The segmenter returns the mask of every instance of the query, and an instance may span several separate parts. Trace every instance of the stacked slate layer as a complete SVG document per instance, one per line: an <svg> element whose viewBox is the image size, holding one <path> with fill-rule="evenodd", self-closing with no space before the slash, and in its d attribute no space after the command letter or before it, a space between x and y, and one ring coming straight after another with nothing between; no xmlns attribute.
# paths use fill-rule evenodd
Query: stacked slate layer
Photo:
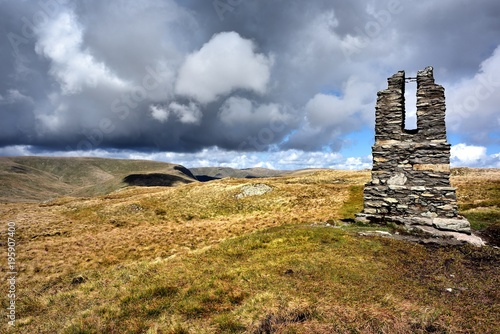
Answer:
<svg viewBox="0 0 500 334"><path fill-rule="evenodd" d="M455 188L451 187L449 179L450 171L450 146L446 138L445 115L445 101L444 88L434 82L432 66L417 73L417 129L405 131L405 71L400 71L388 79L388 88L379 92L376 107L376 119L375 144L372 148L373 164L371 181L364 186L364 210L356 216L358 221L382 223L391 222L404 225L410 229L433 229L471 234L469 222L458 214Z"/></svg>

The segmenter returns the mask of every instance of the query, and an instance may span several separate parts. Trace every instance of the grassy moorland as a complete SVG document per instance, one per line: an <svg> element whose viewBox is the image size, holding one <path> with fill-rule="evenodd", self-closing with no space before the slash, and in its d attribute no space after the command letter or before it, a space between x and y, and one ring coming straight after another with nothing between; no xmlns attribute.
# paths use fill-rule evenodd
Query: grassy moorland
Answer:
<svg viewBox="0 0 500 334"><path fill-rule="evenodd" d="M93 196L105 194L122 188L128 185L127 177L154 173L163 177L163 184L189 183L195 181L194 177L188 170L181 166L167 163L139 160L128 160L89 158L32 157L0 157L0 202L39 201L44 201L63 196Z"/></svg>
<svg viewBox="0 0 500 334"><path fill-rule="evenodd" d="M459 208L462 214L467 217L473 227L477 230L485 232L485 230L494 237L500 240L500 182L498 178L499 173L499 169L487 169L473 170L465 168L453 169L452 178L453 184L458 190Z"/></svg>
<svg viewBox="0 0 500 334"><path fill-rule="evenodd" d="M194 182L173 187L129 187L105 195L85 198L63 197L44 203L0 203L3 228L0 242L5 246L8 221L16 222L18 281L17 321L15 328L9 328L4 320L1 332L24 333L464 333L498 333L500 308L500 250L492 247L452 246L446 247L428 246L385 238L360 236L357 232L375 228L344 223L362 208L362 185L370 178L367 171L351 172L325 170L297 172L280 178L256 179L225 179L203 183ZM500 170L456 169L451 180L458 189L460 209L473 223L474 227L493 241L500 225ZM263 183L271 187L272 191L256 196L240 197L243 185ZM7 307L8 299L2 298L2 310Z"/></svg>

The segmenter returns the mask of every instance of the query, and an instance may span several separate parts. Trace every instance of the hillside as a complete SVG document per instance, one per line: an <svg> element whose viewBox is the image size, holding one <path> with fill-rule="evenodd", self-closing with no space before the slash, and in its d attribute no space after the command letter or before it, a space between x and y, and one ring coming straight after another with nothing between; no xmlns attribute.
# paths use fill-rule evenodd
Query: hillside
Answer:
<svg viewBox="0 0 500 334"><path fill-rule="evenodd" d="M173 164L152 161L136 160L127 160L92 158L63 158L41 157L0 157L0 202L33 201L44 201L63 196L94 196L109 193L129 185L169 185L182 184L196 181L191 172L182 166Z"/></svg>
<svg viewBox="0 0 500 334"><path fill-rule="evenodd" d="M130 187L101 196L83 198L65 197L44 203L0 203L0 214L4 222L14 222L18 271L17 286L18 291L16 332L23 333L407 333L499 333L498 316L500 309L500 251L494 247L450 246L444 247L414 243L388 238L366 236L367 231L380 230L395 233L391 227L352 225L348 222L362 207L362 190L369 177L369 171L309 170L274 178L258 179L228 178L205 183L193 182L173 187ZM451 181L457 187L460 210L492 244L500 228L500 170L455 169ZM0 243L5 247L7 238L4 231ZM3 322L0 331L7 332L7 324ZM4 297L1 307L6 308L8 300ZM0 271L5 275L8 268L1 266Z"/></svg>

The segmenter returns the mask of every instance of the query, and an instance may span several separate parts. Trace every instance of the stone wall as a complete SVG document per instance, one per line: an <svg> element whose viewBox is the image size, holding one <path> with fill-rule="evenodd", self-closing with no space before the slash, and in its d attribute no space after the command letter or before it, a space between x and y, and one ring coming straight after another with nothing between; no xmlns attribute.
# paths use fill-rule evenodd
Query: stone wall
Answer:
<svg viewBox="0 0 500 334"><path fill-rule="evenodd" d="M358 221L384 222L393 222L410 227L426 226L441 230L470 233L470 226L467 220L458 215L455 189L451 187L449 179L450 169L450 145L446 139L445 116L445 101L444 88L434 82L432 66L417 73L417 129L405 130L405 73L400 71L388 79L388 88L377 93L375 143L372 149L373 161L372 180L364 186L364 211L356 216Z"/></svg>

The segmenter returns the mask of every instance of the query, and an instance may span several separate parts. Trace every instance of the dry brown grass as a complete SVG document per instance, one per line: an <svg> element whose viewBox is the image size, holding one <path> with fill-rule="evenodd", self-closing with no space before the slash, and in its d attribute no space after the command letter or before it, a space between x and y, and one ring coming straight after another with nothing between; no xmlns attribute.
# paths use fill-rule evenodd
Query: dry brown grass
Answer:
<svg viewBox="0 0 500 334"><path fill-rule="evenodd" d="M18 245L19 332L116 333L208 333L257 332L260 327L277 333L416 332L454 332L492 329L492 317L498 310L498 292L491 288L498 285L499 267L484 253L466 249L448 249L432 250L402 242L358 237L343 229L324 228L324 222L339 225L360 207L362 186L369 178L369 172L322 171L303 172L280 178L244 180L231 179L189 184L173 188L129 188L103 196L81 199L66 197L42 204L0 204L2 221L16 221ZM459 199L463 204L465 196L470 196L470 203L486 203L493 190L482 193L468 192L468 186L495 184L497 174L469 171L467 175L453 176L453 183L459 187ZM236 199L243 184L266 183L274 190L264 195ZM443 290L449 286L465 289L448 296ZM316 229L310 224L322 222Z"/></svg>
<svg viewBox="0 0 500 334"><path fill-rule="evenodd" d="M500 246L500 169L476 169L460 168L453 170L452 184L457 187L457 196L461 213L470 221L473 228L480 231L480 235L492 245Z"/></svg>
<svg viewBox="0 0 500 334"><path fill-rule="evenodd" d="M1 204L2 216L17 223L19 238L29 241L29 247L21 254L30 254L30 262L37 265L31 271L44 268L44 274L62 260L71 268L86 268L99 266L103 263L112 264L123 261L163 257L207 246L228 238L270 227L307 221L324 221L341 218L338 212L350 192L345 185L364 181L366 174L353 176L347 172L330 171L297 178L292 177L261 180L250 180L229 179L202 184L196 183L174 188L129 188L104 196L86 199L74 198L63 198L44 204ZM263 182L269 184L275 189L267 195L236 199L242 185Z"/></svg>

